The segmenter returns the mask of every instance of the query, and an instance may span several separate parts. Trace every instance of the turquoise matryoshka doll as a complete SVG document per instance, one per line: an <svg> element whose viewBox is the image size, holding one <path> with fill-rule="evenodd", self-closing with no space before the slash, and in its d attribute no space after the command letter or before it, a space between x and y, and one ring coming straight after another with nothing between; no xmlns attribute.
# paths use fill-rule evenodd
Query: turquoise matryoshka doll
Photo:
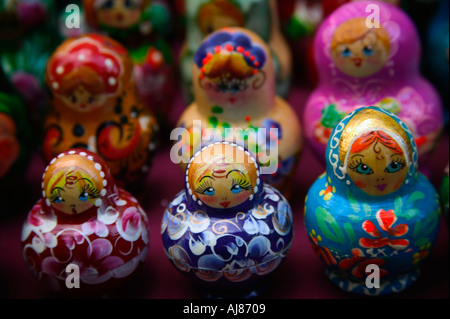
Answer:
<svg viewBox="0 0 450 319"><path fill-rule="evenodd" d="M305 205L305 224L308 236L313 248L326 265L326 273L331 281L345 291L368 295L382 295L402 291L416 281L420 273L420 265L429 253L436 239L440 222L440 208L438 194L427 178L418 171L418 152L412 133L400 119L388 111L376 107L358 108L346 116L334 129L329 140L326 153L326 173L318 178L308 192Z"/></svg>

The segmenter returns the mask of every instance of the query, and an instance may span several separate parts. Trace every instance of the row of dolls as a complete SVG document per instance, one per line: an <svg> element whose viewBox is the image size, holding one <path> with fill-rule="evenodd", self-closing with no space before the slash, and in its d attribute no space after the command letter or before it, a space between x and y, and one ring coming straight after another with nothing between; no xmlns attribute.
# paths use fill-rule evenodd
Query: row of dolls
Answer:
<svg viewBox="0 0 450 319"><path fill-rule="evenodd" d="M240 277L243 282L252 277L249 268L268 273L278 265L279 253L284 256L292 240L292 218L289 206L282 194L289 197L292 176L301 154L304 134L320 159L333 167L334 175L328 174L316 195L307 197L310 201L322 197L324 202L314 209L308 232L316 251L329 264L336 266L341 245L354 244L351 261L344 263L348 270L366 258L363 249L394 249L393 256L405 248L407 256L427 254L419 247L431 247L436 234L438 209L422 213L422 200L434 195L427 182L419 182L426 190L411 191L414 178L423 179L416 171L418 154L424 160L436 143L443 127L442 107L436 91L419 73L419 42L414 26L408 17L396 7L379 3L381 28L367 27L367 6L373 3L361 1L343 6L324 21L316 36L316 58L318 71L323 80L311 95L305 108L303 129L295 112L277 93L277 64L289 59L277 59L274 52L262 38L247 29L225 27L204 38L190 61L194 101L181 115L178 124L186 133L180 137L183 168L190 169L197 150L204 146L204 131L213 128L219 132L218 140L228 141L225 148L245 146L256 171L254 180L233 174L248 173L248 167L230 172L225 169L214 169L214 160L207 161L195 183L186 174L186 182L200 184L186 189L186 204L181 194L175 201L177 214L162 222L173 245L166 249L179 269L199 269L195 276L215 281L220 279L207 276ZM144 254L146 241L145 214L132 197L112 202L105 210L100 209L113 194L119 194L105 169L109 169L119 187L132 191L146 175L153 152L157 149L158 122L139 94L133 60L126 47L111 38L92 33L64 41L51 56L46 66L45 81L49 89L51 108L46 117L42 150L50 168L61 159L79 155L86 158L81 165L93 165L100 177L93 178L91 171L72 175L74 164L70 159L70 170L63 175L52 173L48 178L58 177L47 186L44 173L42 206L35 207L30 214L31 226L24 230L24 241L32 240L25 246L35 252L51 254L60 242L51 234L34 237L36 228L55 229L61 220L63 225L79 218L85 223L82 212L90 209L107 219L94 227L94 233L102 239L111 231L101 226L122 223L119 212L130 209L119 233L130 242L142 239L144 246L132 245L140 254L134 259L110 259L124 266L116 272L129 273ZM207 228L216 225L200 207L208 206L219 215L234 207L234 218L251 237L230 238ZM377 115L369 110L347 134L352 138L340 139L345 123L359 106L376 105ZM278 164L274 173L269 175L259 173L258 167L268 165L260 160L275 142L278 150ZM349 219L334 217L330 207L336 207L337 194L343 192L355 214ZM246 203L258 201L266 184L274 186L274 195L261 196L273 202L254 211L251 219L245 218ZM5 150L17 158L20 150L13 136L19 128L10 119L5 126ZM223 272L209 273L208 265L217 264L214 246L221 240L226 241L222 246L230 255L220 257ZM427 220L414 225L414 239L402 239L413 234L405 221L393 226L400 217L408 221ZM249 255L252 250L262 254L254 260L232 260L235 255ZM355 244L358 221L370 238L362 238ZM91 244L76 233L69 245ZM192 207L193 225L184 224L186 214L183 210ZM186 238L195 258L181 245L172 242ZM52 269L63 259L44 255ZM233 184L213 187L213 179L223 179ZM250 129L258 132L257 140L247 139ZM377 219L361 221L360 211ZM51 224L43 223L37 216L47 214ZM407 273L404 282L413 282L417 276ZM200 135L195 132L194 121L201 121ZM363 160L371 151L378 154L368 162ZM367 129L365 138L360 140L358 129ZM386 272L393 273L403 265L403 261ZM277 246L264 235L275 235ZM400 289L388 283L386 292ZM326 143L332 143L333 152L326 152ZM328 276L342 279L333 269ZM376 117L373 122L363 123L366 117ZM393 121L380 114L388 114L398 120ZM206 171L211 177L200 183ZM222 196L228 186L231 197ZM196 268L186 260L204 265ZM340 141L349 149L339 150ZM375 122L374 134L367 134ZM229 128L242 128L236 134ZM339 188L339 182L345 182L346 188ZM254 268L242 267L248 261ZM392 130L396 121L401 128ZM412 195L404 200L399 194ZM17 109L5 104L8 111ZM206 250L210 255L200 259ZM376 227L377 222L387 237ZM404 209L404 215L395 212ZM387 262L377 260L380 266ZM188 230L201 235L193 236ZM98 245L107 244L99 239Z"/></svg>
<svg viewBox="0 0 450 319"><path fill-rule="evenodd" d="M314 51L322 48L312 44L311 38L325 18L340 6L351 0L287 0L283 1L267 0L196 0L192 1L138 0L86 0L64 1L42 0L5 1L0 7L0 42L3 46L1 64L3 69L25 99L29 107L35 111L46 107L42 98L45 94L44 73L46 61L61 40L91 31L108 35L123 44L131 54L137 79L138 89L145 103L160 115L167 114L174 86L174 58L169 45L177 32L186 35L179 62L179 68L182 86L187 101L193 101L191 70L191 61L203 39L212 32L226 26L242 27L253 31L267 43L275 60L276 91L283 99L288 95L292 78L292 65L298 66L295 72L305 74L301 71L308 68L308 81L311 86L317 83L317 69L313 60ZM432 4L417 8L409 2L384 0L406 9L421 28L427 28L425 37L422 31L421 37L425 39L426 68L443 94L444 101L448 104L448 94L445 89L448 85L447 51L448 47L448 1L440 1L439 7ZM431 10L438 11L433 20L429 21L423 17L435 14ZM288 45L296 54L293 60ZM259 23L262 19L269 23Z"/></svg>
<svg viewBox="0 0 450 319"><path fill-rule="evenodd" d="M420 277L421 265L433 247L440 227L441 211L438 194L427 178L418 171L418 148L412 133L402 120L392 113L377 107L362 107L348 114L333 131L326 150L327 161L326 170L311 186L305 200L304 224L312 247L325 266L327 277L344 291L368 295L385 295L404 291ZM211 298L247 298L260 296L267 288L271 275L288 255L294 239L294 216L289 202L279 190L264 181L261 167L256 156L241 145L223 140L207 144L192 156L185 170L184 187L173 199L163 213L160 229L164 252L174 267L192 281L203 296ZM21 239L24 259L33 274L60 295L105 296L123 288L147 257L149 242L149 218L135 196L116 185L109 168L99 155L82 149L69 149L51 160L42 176L42 197L32 208L23 225ZM368 266L378 268L378 285L367 285ZM67 284L71 274L67 267L78 268L78 290Z"/></svg>
<svg viewBox="0 0 450 319"><path fill-rule="evenodd" d="M194 121L201 121L201 131L216 128L223 139L247 140L246 130L266 128L266 135L247 147L261 157L275 140L278 144L279 166L276 173L266 176L265 180L288 195L290 186L290 178L299 160L305 139L317 155L319 160L323 161L326 145L332 130L349 112L361 106L374 105L390 111L399 116L413 132L424 165L436 146L444 127L443 107L437 90L419 73L420 44L418 35L413 23L403 11L394 6L378 2L380 27L369 28L367 8L372 2L357 1L340 7L323 22L316 35L315 52L317 68L321 81L309 97L303 108L302 125L293 108L278 93L277 87L285 82L278 73L291 73L290 59L285 46L270 42L247 29L235 28L222 28L200 41L184 64L189 65L190 89L193 93L193 101L178 118L177 127L184 127L188 133L181 137L184 166L202 142L202 134L194 134ZM6 92L2 108L2 117L9 118L2 127L9 144L0 163L0 177L7 175L23 148L26 154L26 143L19 141L42 132L42 151L47 161L68 148L80 147L101 155L110 167L117 180L124 186L137 185L136 181L148 171L152 153L157 147L157 133L161 122L153 103L147 103L139 86L155 89L159 97L171 99L174 94L158 87L159 80L152 78L147 81L139 77L135 58L139 54L109 37L95 33L65 40L49 58L45 71L45 82L48 89L50 107L45 116L44 129L27 124L18 102ZM240 128L245 131L228 137L227 128ZM151 57L164 62L163 53ZM277 134L270 134L270 129L278 129ZM163 110L171 109L164 103ZM30 134L30 125L34 133Z"/></svg>

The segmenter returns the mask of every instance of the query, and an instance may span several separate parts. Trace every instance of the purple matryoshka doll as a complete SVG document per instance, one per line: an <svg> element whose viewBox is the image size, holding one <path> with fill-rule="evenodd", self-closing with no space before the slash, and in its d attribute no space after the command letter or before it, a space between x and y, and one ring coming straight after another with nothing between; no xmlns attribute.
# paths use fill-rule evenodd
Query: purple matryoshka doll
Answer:
<svg viewBox="0 0 450 319"><path fill-rule="evenodd" d="M42 180L42 197L33 207L24 223L21 236L23 256L28 267L34 275L48 285L51 290L63 295L115 296L124 283L129 282L130 277L145 258L148 250L149 236L148 232L149 226L146 214L136 199L126 191L116 186L109 169L99 155L80 149L72 149L55 157L46 168ZM80 277L68 277L76 272Z"/></svg>
<svg viewBox="0 0 450 319"><path fill-rule="evenodd" d="M438 139L443 127L443 114L440 98L433 86L419 73L419 66L421 51L419 37L412 20L400 9L387 3L372 1L360 1L347 4L339 8L325 20L316 34L315 43L315 58L319 75L319 85L309 98L304 113L305 136L319 157L323 160L328 139L334 127L350 112L360 107L372 105L388 110L400 117L412 131L422 160L427 159L424 155L429 154Z"/></svg>
<svg viewBox="0 0 450 319"><path fill-rule="evenodd" d="M252 154L241 146L228 142L219 142L209 144L197 152L192 158L186 170L185 189L176 196L164 213L161 228L162 238L166 254L177 270L195 280L204 295L211 297L252 297L262 293L266 286L268 275L278 267L290 248L293 238L293 215L289 204L279 191L267 184L263 183L258 162Z"/></svg>

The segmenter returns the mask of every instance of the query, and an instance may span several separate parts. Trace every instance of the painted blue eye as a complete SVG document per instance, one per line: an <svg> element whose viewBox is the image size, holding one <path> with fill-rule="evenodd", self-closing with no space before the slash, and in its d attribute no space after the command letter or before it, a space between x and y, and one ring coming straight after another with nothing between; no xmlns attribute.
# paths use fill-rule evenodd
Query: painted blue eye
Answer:
<svg viewBox="0 0 450 319"><path fill-rule="evenodd" d="M346 58L350 57L352 55L352 51L348 48L346 47L342 52L342 56Z"/></svg>
<svg viewBox="0 0 450 319"><path fill-rule="evenodd" d="M366 56L370 56L373 55L374 52L372 47L366 47L368 46L364 47L363 52Z"/></svg>
<svg viewBox="0 0 450 319"><path fill-rule="evenodd" d="M360 163L355 169L356 172L360 174L367 175L373 174L374 173L372 169L367 165L363 163Z"/></svg>
<svg viewBox="0 0 450 319"><path fill-rule="evenodd" d="M231 189L231 191L235 194L237 194L241 192L242 190L241 186L238 184L234 185Z"/></svg>
<svg viewBox="0 0 450 319"><path fill-rule="evenodd" d="M215 192L214 188L210 187L206 189L203 193L204 194L210 196L214 195L215 193Z"/></svg>
<svg viewBox="0 0 450 319"><path fill-rule="evenodd" d="M86 193L82 193L81 195L80 193L79 199L82 201L86 201L88 198L88 194Z"/></svg>
<svg viewBox="0 0 450 319"><path fill-rule="evenodd" d="M52 202L56 203L60 203L64 201L63 200L62 197L58 197Z"/></svg>
<svg viewBox="0 0 450 319"><path fill-rule="evenodd" d="M393 161L388 166L385 171L389 173L394 173L399 171L404 167L401 163Z"/></svg>
<svg viewBox="0 0 450 319"><path fill-rule="evenodd" d="M111 9L114 5L113 1L112 0L108 0L103 4L102 8L105 9Z"/></svg>

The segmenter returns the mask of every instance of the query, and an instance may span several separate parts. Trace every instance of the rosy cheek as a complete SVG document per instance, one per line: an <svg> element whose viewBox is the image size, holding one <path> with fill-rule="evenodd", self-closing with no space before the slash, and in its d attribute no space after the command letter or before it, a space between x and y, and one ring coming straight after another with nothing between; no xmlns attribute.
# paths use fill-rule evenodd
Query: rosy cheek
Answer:
<svg viewBox="0 0 450 319"><path fill-rule="evenodd" d="M361 181L354 181L354 183L358 188L363 189L367 187L367 185Z"/></svg>
<svg viewBox="0 0 450 319"><path fill-rule="evenodd" d="M237 194L233 197L233 201L236 203L240 203L245 201L250 195L248 191L244 192L242 192L238 194Z"/></svg>
<svg viewBox="0 0 450 319"><path fill-rule="evenodd" d="M206 204L212 204L216 202L217 200L216 196L212 195L214 196L202 195L198 194L199 199Z"/></svg>
<svg viewBox="0 0 450 319"><path fill-rule="evenodd" d="M394 185L393 189L396 190L402 185L403 181L403 179L399 179L395 185Z"/></svg>

